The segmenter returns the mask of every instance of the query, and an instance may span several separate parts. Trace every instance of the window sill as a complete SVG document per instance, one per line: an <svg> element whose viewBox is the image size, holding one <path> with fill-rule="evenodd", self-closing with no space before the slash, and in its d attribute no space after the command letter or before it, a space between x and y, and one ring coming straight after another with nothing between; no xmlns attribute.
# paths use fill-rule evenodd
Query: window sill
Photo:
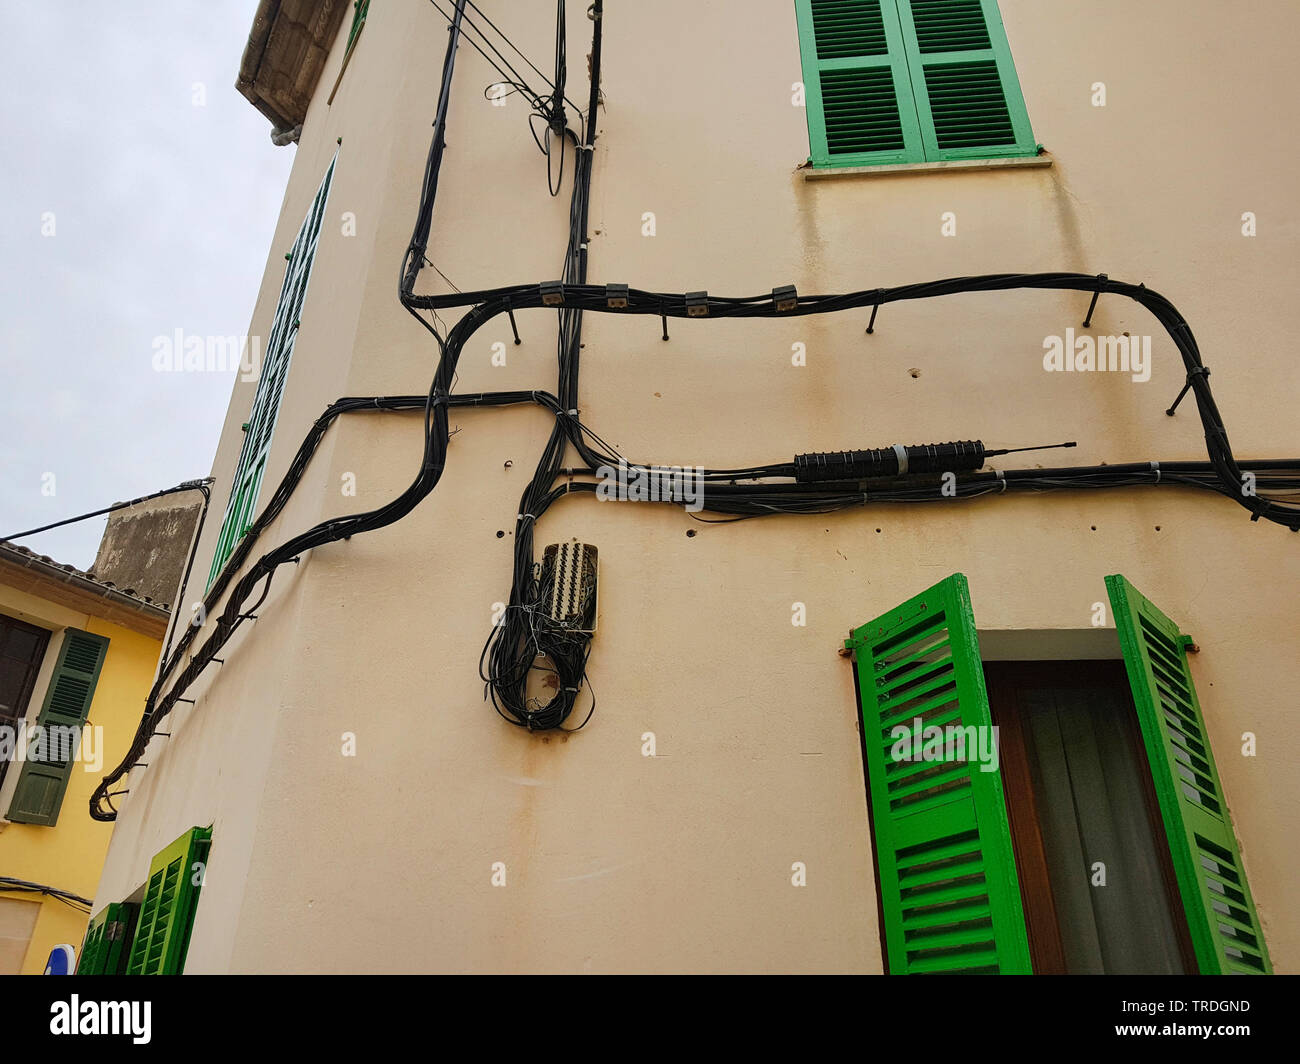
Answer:
<svg viewBox="0 0 1300 1064"><path fill-rule="evenodd" d="M909 174L943 173L962 171L987 171L1028 168L1044 168L1054 166L1054 158L1048 151L1035 156L962 160L865 166L806 168L802 170L805 181L817 181L843 178L891 176Z"/></svg>

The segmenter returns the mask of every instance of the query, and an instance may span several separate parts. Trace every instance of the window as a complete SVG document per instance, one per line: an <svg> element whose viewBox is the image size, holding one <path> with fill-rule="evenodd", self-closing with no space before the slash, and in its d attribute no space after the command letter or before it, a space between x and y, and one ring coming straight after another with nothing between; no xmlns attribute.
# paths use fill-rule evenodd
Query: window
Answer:
<svg viewBox="0 0 1300 1064"><path fill-rule="evenodd" d="M7 815L11 821L55 827L79 746L82 728L87 720L109 644L108 638L68 627L64 634L42 709L37 718L39 741L28 746Z"/></svg>
<svg viewBox="0 0 1300 1064"><path fill-rule="evenodd" d="M108 905L91 919L85 937L76 971L77 975L125 975L128 956L128 947L135 924L137 908L133 903L114 903Z"/></svg>
<svg viewBox="0 0 1300 1064"><path fill-rule="evenodd" d="M1123 660L1128 702L1096 682L1071 681L1062 673L1040 688L1034 701L999 693L999 711L991 711L966 579L958 573L856 630L846 645L854 652L886 961L892 973L971 972L1023 973L1051 969L1040 944L1050 939L1039 897L1024 899L1046 874L1052 898L1070 907L1062 876L1090 877L1097 856L1080 852L1070 873L1069 830L1049 831L1035 860L1024 842L1027 830L1074 802L1095 797L1097 787L1065 780L1051 758L1105 758L1106 787L1129 788L1129 805L1111 817L1126 838L1116 852L1145 852L1148 883L1172 881L1177 891L1163 911L1189 951L1167 936L1148 937L1150 954L1111 962L1111 969L1159 970L1188 960L1201 974L1258 974L1272 971L1187 663L1188 636L1119 575L1106 578ZM1119 717L1135 720L1142 739L1140 754L1125 750ZM995 723L1019 726L1023 736L1008 743L1005 763ZM1136 918L1131 911L1106 914L1121 928L1105 930L1111 940ZM1033 808L1025 806L1024 775L1038 779ZM1069 743L1063 740L1061 705L1074 715ZM1085 954L1063 948L1067 967ZM1037 728L1032 755L1022 733ZM1149 815L1148 780L1160 824ZM1103 721L1104 742L1095 741L1096 722ZM1104 834L1105 816L1089 821Z"/></svg>
<svg viewBox="0 0 1300 1064"><path fill-rule="evenodd" d="M0 614L0 729L8 729L8 734L15 738L26 717L29 702L49 638L49 631ZM3 783L10 758L0 758L0 783Z"/></svg>
<svg viewBox="0 0 1300 1064"><path fill-rule="evenodd" d="M209 588L227 563L239 542L250 528L265 471L275 424L299 326L306 290L314 259L335 164L332 160L293 245L272 326L249 420L244 427L245 436L208 580Z"/></svg>
<svg viewBox="0 0 1300 1064"><path fill-rule="evenodd" d="M212 829L195 827L185 833L153 858L130 949L125 959L125 972L129 975L182 974L198 900L205 875ZM103 939L92 939L100 920L107 928L113 920L128 921L130 917L120 905L115 915L109 906L92 920L83 945L83 962L94 952L93 964L97 967L102 963L104 972L112 973L112 965L121 961L103 948Z"/></svg>
<svg viewBox="0 0 1300 1064"><path fill-rule="evenodd" d="M1117 660L985 662L984 671L994 726L998 729L1000 766L1024 906L1033 970L1040 974L1183 974L1196 968L1149 769L1145 768L1142 741L1123 663Z"/></svg>
<svg viewBox="0 0 1300 1064"><path fill-rule="evenodd" d="M863 166L1036 155L1037 149L996 0L796 0L811 156L814 167Z"/></svg>

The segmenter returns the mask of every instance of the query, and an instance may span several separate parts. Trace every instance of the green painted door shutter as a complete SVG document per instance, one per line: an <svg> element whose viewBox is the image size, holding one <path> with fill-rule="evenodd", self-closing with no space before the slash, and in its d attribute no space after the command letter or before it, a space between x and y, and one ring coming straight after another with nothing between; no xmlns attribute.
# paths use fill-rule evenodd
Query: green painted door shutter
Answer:
<svg viewBox="0 0 1300 1064"><path fill-rule="evenodd" d="M1202 974L1260 974L1272 971L1257 912L1248 886L1187 660L1188 637L1122 576L1111 575L1106 582L1174 866L1197 961Z"/></svg>
<svg viewBox="0 0 1300 1064"><path fill-rule="evenodd" d="M126 973L131 975L182 974L211 838L211 828L194 827L154 857L129 957Z"/></svg>
<svg viewBox="0 0 1300 1064"><path fill-rule="evenodd" d="M109 643L107 638L77 629L67 628L44 703L36 722L45 737L41 761L31 755L23 763L8 814L10 821L49 826L56 824L80 741L80 731L87 719ZM49 741L53 735L62 735L74 741Z"/></svg>
<svg viewBox="0 0 1300 1064"><path fill-rule="evenodd" d="M812 162L817 166L847 166L910 162L922 159L922 144L895 0L796 0Z"/></svg>
<svg viewBox="0 0 1300 1064"><path fill-rule="evenodd" d="M930 161L1034 155L1037 149L996 0L897 0L901 27L924 145L925 158Z"/></svg>
<svg viewBox="0 0 1300 1064"><path fill-rule="evenodd" d="M331 162L299 231L291 252L261 370L231 490L208 579L211 586L252 524L294 347L336 163L337 156Z"/></svg>
<svg viewBox="0 0 1300 1064"><path fill-rule="evenodd" d="M129 903L110 903L90 920L76 971L78 975L124 974L127 957L127 944L136 907Z"/></svg>
<svg viewBox="0 0 1300 1064"><path fill-rule="evenodd" d="M923 747L923 732L930 727L992 728L992 724L966 578L957 573L895 609L856 629L846 644L855 654L873 829L890 973L899 974L955 972L1028 973L1031 969L1028 940L1000 771L984 772L968 747L939 750L939 759L917 760L900 747L898 728L905 728L913 750Z"/></svg>

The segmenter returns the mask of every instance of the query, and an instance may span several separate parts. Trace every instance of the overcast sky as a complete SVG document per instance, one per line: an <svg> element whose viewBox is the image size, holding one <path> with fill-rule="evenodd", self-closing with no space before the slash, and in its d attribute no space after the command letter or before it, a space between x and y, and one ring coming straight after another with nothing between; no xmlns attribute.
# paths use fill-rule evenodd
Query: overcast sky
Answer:
<svg viewBox="0 0 1300 1064"><path fill-rule="evenodd" d="M153 367L157 337L246 334L295 149L270 144L270 123L232 87L258 0L43 0L37 4L0 0L6 30L0 37L0 213L0 537L209 474L235 371L159 373ZM20 541L29 548L83 568L91 565L106 519L97 518Z"/></svg>

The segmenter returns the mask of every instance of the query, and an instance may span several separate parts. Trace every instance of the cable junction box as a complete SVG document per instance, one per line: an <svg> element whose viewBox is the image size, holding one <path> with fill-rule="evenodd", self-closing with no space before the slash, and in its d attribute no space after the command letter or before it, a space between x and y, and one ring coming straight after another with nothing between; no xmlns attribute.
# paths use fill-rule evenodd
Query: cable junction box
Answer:
<svg viewBox="0 0 1300 1064"><path fill-rule="evenodd" d="M576 632L594 633L597 625L599 552L596 546L575 541L545 547L542 567L543 603L548 617L554 622Z"/></svg>

